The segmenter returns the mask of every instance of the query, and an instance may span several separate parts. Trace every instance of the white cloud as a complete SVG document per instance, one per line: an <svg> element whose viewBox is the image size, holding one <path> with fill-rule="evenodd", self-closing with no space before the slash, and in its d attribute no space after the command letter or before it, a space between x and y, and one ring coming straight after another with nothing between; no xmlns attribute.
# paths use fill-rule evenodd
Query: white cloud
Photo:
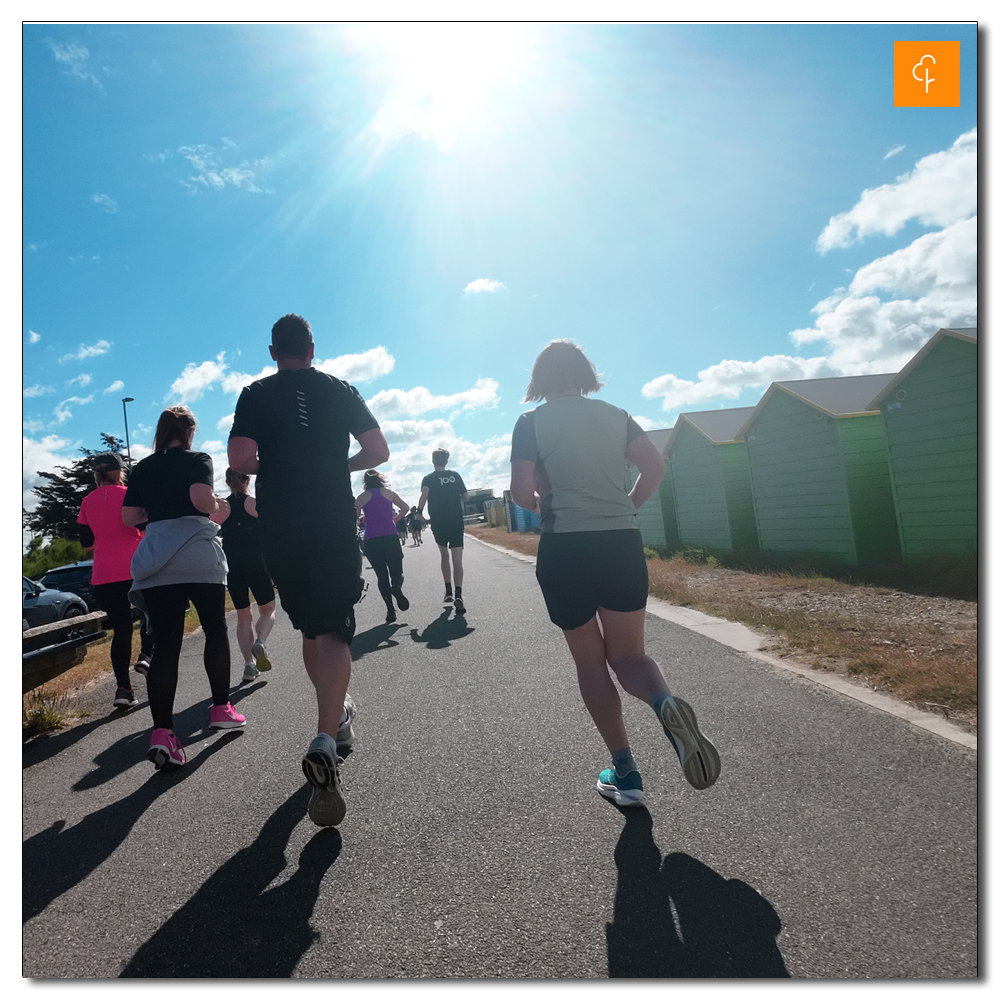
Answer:
<svg viewBox="0 0 1000 1000"><path fill-rule="evenodd" d="M37 397L54 391L54 386L44 386L36 384L30 387L23 388L22 393L23 398Z"/></svg>
<svg viewBox="0 0 1000 1000"><path fill-rule="evenodd" d="M117 380L102 391L106 394L119 391L124 388L124 384L121 380Z"/></svg>
<svg viewBox="0 0 1000 1000"><path fill-rule="evenodd" d="M41 337L39 334L33 331L29 331L29 340L32 344L40 342Z"/></svg>
<svg viewBox="0 0 1000 1000"><path fill-rule="evenodd" d="M78 384L81 388L87 386L92 380L92 375L84 373L82 373L75 378L67 380L66 384L69 385Z"/></svg>
<svg viewBox="0 0 1000 1000"><path fill-rule="evenodd" d="M186 403L198 399L205 390L211 388L212 384L222 378L227 366L223 362L225 352L221 352L214 361L205 361L199 365L188 363L179 377L172 383L170 392L167 398L177 397L182 402Z"/></svg>
<svg viewBox="0 0 1000 1000"><path fill-rule="evenodd" d="M885 160L889 159L903 151L907 147L904 145L897 145L888 151L883 158Z"/></svg>
<svg viewBox="0 0 1000 1000"><path fill-rule="evenodd" d="M917 219L922 225L946 227L971 216L977 209L977 130L973 129L959 137L949 149L931 154L919 160L912 171L898 178L896 182L864 191L858 203L848 211L832 217L817 241L817 249L823 254L834 248L845 247L872 234L895 235L909 219Z"/></svg>
<svg viewBox="0 0 1000 1000"><path fill-rule="evenodd" d="M76 352L65 355L58 359L60 363L70 360L83 360L87 358L105 354L110 348L111 344L107 341L102 339L94 344L89 346L81 344Z"/></svg>
<svg viewBox="0 0 1000 1000"><path fill-rule="evenodd" d="M635 421L644 431L648 431L652 429L656 428L660 425L644 416L638 415L632 415Z"/></svg>
<svg viewBox="0 0 1000 1000"><path fill-rule="evenodd" d="M80 444L50 433L39 441L22 435L22 506L27 510L32 510L37 506L38 498L33 492L34 487L46 482L37 472L42 471L52 471L58 466L68 466L77 456L73 453Z"/></svg>
<svg viewBox="0 0 1000 1000"><path fill-rule="evenodd" d="M277 373L278 369L274 366L265 366L259 373L255 374L235 373L231 373L223 377L221 384L224 391L228 393L238 394L246 386L253 382Z"/></svg>
<svg viewBox="0 0 1000 1000"><path fill-rule="evenodd" d="M57 405L53 412L59 425L72 417L72 412L69 408L70 404L79 405L85 405L93 401L93 393L87 397L81 397L75 396L67 398Z"/></svg>
<svg viewBox="0 0 1000 1000"><path fill-rule="evenodd" d="M449 395L435 396L422 386L409 390L392 389L380 391L368 401L368 406L379 419L403 415L418 415L431 410L449 409L456 406L466 410L494 406L498 403L498 383L491 378L479 378L472 389Z"/></svg>
<svg viewBox="0 0 1000 1000"><path fill-rule="evenodd" d="M393 370L395 363L393 356L380 345L360 354L348 354L316 363L315 367L329 374L352 383L371 381L388 374Z"/></svg>
<svg viewBox="0 0 1000 1000"><path fill-rule="evenodd" d="M216 426L220 430L231 430L234 420L235 413L230 413L219 420Z"/></svg>
<svg viewBox="0 0 1000 1000"><path fill-rule="evenodd" d="M91 83L100 90L104 90L103 86L89 65L90 55L89 51L85 46L75 43L58 44L50 41L49 45L57 61L70 75Z"/></svg>
<svg viewBox="0 0 1000 1000"><path fill-rule="evenodd" d="M265 193L256 183L258 173L269 166L269 161L264 159L251 162L246 160L235 166L225 166L221 161L219 151L214 147L205 144L191 145L178 148L180 155L187 159L198 173L180 182L192 192L203 189L220 190L228 185L254 193ZM237 146L229 140L223 140L223 146L226 151L234 150Z"/></svg>
<svg viewBox="0 0 1000 1000"><path fill-rule="evenodd" d="M491 293L502 289L506 289L506 285L502 282L486 278L479 278L470 282L463 290L465 294L472 294Z"/></svg>
<svg viewBox="0 0 1000 1000"><path fill-rule="evenodd" d="M108 214L114 214L119 211L119 207L116 201L108 195L95 193L91 195L91 200L96 204L102 207Z"/></svg>
<svg viewBox="0 0 1000 1000"><path fill-rule="evenodd" d="M380 428L390 446L397 445L405 445L414 442L427 442L433 439L455 438L454 431L450 422L446 420L439 419L426 421L412 420L397 421L393 420L380 421Z"/></svg>

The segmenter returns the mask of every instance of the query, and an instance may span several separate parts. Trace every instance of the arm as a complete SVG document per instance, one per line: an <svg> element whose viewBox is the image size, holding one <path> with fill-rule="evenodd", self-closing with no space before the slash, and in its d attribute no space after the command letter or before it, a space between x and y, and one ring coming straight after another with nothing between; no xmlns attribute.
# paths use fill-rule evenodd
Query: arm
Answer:
<svg viewBox="0 0 1000 1000"><path fill-rule="evenodd" d="M255 498L251 496L248 496L244 504L244 510L251 516L258 517L256 506Z"/></svg>
<svg viewBox="0 0 1000 1000"><path fill-rule="evenodd" d="M392 518L396 523L407 514L409 509L406 503L393 491L384 491L387 497L398 509L400 513Z"/></svg>
<svg viewBox="0 0 1000 1000"><path fill-rule="evenodd" d="M363 507L368 503L371 498L371 493L369 490L365 490L355 501L356 516L361 517Z"/></svg>
<svg viewBox="0 0 1000 1000"><path fill-rule="evenodd" d="M646 434L634 439L626 449L626 457L640 472L629 494L634 507L638 508L649 499L656 490L665 475L665 464L662 456Z"/></svg>
<svg viewBox="0 0 1000 1000"><path fill-rule="evenodd" d="M202 513L210 515L218 513L224 521L229 513L229 506L227 501L217 498L211 485L203 483L193 483L189 488L189 497L193 506ZM217 523L222 523L218 518L212 518Z"/></svg>
<svg viewBox="0 0 1000 1000"><path fill-rule="evenodd" d="M247 437L230 437L228 443L228 459L230 467L235 471L245 474L256 474L259 470L259 464L257 456L257 441Z"/></svg>
<svg viewBox="0 0 1000 1000"><path fill-rule="evenodd" d="M418 503L418 508L417 513L422 517L424 507L427 501L429 491L427 487L423 487Z"/></svg>
<svg viewBox="0 0 1000 1000"><path fill-rule="evenodd" d="M79 537L80 544L86 549L92 549L95 544L95 537L91 528L87 524L82 523L80 528Z"/></svg>
<svg viewBox="0 0 1000 1000"><path fill-rule="evenodd" d="M362 448L348 459L348 472L360 471L375 467L387 461L390 451L381 429L376 427L361 433L356 439Z"/></svg>
<svg viewBox="0 0 1000 1000"><path fill-rule="evenodd" d="M134 527L148 521L148 515L144 507L127 506L122 506L122 521L125 526Z"/></svg>
<svg viewBox="0 0 1000 1000"><path fill-rule="evenodd" d="M525 459L511 459L511 481L510 490L514 500L517 505L531 512L539 512L538 499L535 489L535 463Z"/></svg>

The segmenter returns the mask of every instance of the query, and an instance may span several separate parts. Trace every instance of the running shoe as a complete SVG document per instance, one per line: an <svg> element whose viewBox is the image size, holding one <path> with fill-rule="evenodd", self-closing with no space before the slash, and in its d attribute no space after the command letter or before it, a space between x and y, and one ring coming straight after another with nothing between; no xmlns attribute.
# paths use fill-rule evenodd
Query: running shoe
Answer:
<svg viewBox="0 0 1000 1000"><path fill-rule="evenodd" d="M217 729L226 729L243 728L246 724L245 716L236 712L229 702L224 706L212 706L210 716L210 728Z"/></svg>
<svg viewBox="0 0 1000 1000"><path fill-rule="evenodd" d="M385 621L385 624L390 624L394 623L397 619L397 615L395 609L390 606L387 610Z"/></svg>
<svg viewBox="0 0 1000 1000"><path fill-rule="evenodd" d="M600 773L597 784L597 789L601 795L621 806L639 805L644 803L644 795L641 776L637 770L633 770L622 776L617 774L616 770L612 767L604 770Z"/></svg>
<svg viewBox="0 0 1000 1000"><path fill-rule="evenodd" d="M663 729L678 755L686 779L695 789L704 790L716 782L721 769L720 757L714 744L700 732L694 711L688 703L678 697L668 697L661 706L660 716Z"/></svg>
<svg viewBox="0 0 1000 1000"><path fill-rule="evenodd" d="M186 756L183 748L174 733L166 728L153 729L151 737L151 745L146 757L154 764L156 770L178 768L186 763Z"/></svg>
<svg viewBox="0 0 1000 1000"><path fill-rule="evenodd" d="M343 797L339 768L341 760L336 751L336 744L325 734L318 734L312 741L302 761L303 774L314 789L308 807L308 813L313 822L321 826L335 826L342 821L346 813L346 804Z"/></svg>
<svg viewBox="0 0 1000 1000"><path fill-rule="evenodd" d="M256 661L256 665L259 671L268 671L272 669L272 665L267 655L266 648L263 642L258 640L253 643L251 652Z"/></svg>
<svg viewBox="0 0 1000 1000"><path fill-rule="evenodd" d="M452 603L454 599L451 590L446 590L444 597L443 603L447 605Z"/></svg>
<svg viewBox="0 0 1000 1000"><path fill-rule="evenodd" d="M396 598L397 605L401 611L405 611L409 608L410 604L409 600L403 595L401 588L392 588L391 594Z"/></svg>
<svg viewBox="0 0 1000 1000"><path fill-rule="evenodd" d="M116 690L116 694L112 704L117 707L130 708L138 705L138 701L131 689L118 686Z"/></svg>
<svg viewBox="0 0 1000 1000"><path fill-rule="evenodd" d="M462 597L456 595L454 602L454 607L456 615L463 615L467 612Z"/></svg>
<svg viewBox="0 0 1000 1000"><path fill-rule="evenodd" d="M137 660L133 668L135 672L143 676L147 676L148 674L150 662L150 658L143 653Z"/></svg>
<svg viewBox="0 0 1000 1000"><path fill-rule="evenodd" d="M348 692L345 698L344 707L346 714L346 719L340 723L336 736L336 744L338 749L351 747L355 743L356 736L353 725L356 714L356 709L352 698Z"/></svg>
<svg viewBox="0 0 1000 1000"><path fill-rule="evenodd" d="M327 826L331 827L336 826L343 820L346 814L346 804L343 796L338 773L335 786L329 790L314 786L308 805L308 816L317 825L323 827Z"/></svg>
<svg viewBox="0 0 1000 1000"><path fill-rule="evenodd" d="M242 680L245 682L251 681L257 678L259 674L259 671L257 667L254 663L246 663L244 669Z"/></svg>

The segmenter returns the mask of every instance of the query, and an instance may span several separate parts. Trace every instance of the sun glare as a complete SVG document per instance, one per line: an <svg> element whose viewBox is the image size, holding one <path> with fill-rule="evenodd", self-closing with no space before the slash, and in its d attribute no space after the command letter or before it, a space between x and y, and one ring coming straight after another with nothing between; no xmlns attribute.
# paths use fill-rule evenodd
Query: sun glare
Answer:
<svg viewBox="0 0 1000 1000"><path fill-rule="evenodd" d="M432 141L444 152L452 149L461 132L473 127L488 113L493 102L510 93L521 78L532 41L526 26L519 25L437 24L353 26L344 30L352 43L383 65L388 77L386 94L370 126L383 142L410 133Z"/></svg>

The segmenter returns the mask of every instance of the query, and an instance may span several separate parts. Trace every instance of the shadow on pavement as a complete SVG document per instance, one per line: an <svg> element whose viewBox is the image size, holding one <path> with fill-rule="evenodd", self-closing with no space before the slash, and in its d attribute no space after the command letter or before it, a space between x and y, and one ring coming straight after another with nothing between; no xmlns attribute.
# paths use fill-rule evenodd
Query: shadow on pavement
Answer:
<svg viewBox="0 0 1000 1000"><path fill-rule="evenodd" d="M207 978L289 978L303 955L320 936L309 924L323 878L342 850L341 834L334 828L320 828L300 853L297 869L277 887L267 888L287 866L285 853L290 835L304 815L311 790L308 784L295 793L268 818L255 841L228 860L140 947L121 974L122 978L162 977Z"/></svg>
<svg viewBox="0 0 1000 1000"><path fill-rule="evenodd" d="M422 634L415 629L410 629L410 637L415 642L426 643L428 649L437 649L444 648L450 645L451 641L464 638L476 630L467 624L464 614L451 617L452 609L447 607L439 616L426 627Z"/></svg>
<svg viewBox="0 0 1000 1000"><path fill-rule="evenodd" d="M390 648L399 644L392 636L401 628L401 624L392 623L378 625L355 635L350 647L352 662L355 662L368 653Z"/></svg>
<svg viewBox="0 0 1000 1000"><path fill-rule="evenodd" d="M652 836L652 820L645 808L632 807L621 811L627 821L614 853L618 874L613 923L606 925L609 976L652 978L785 978L789 976L776 942L782 924L774 908L755 890L740 880L728 880L701 862L683 853L673 853L662 858Z"/></svg>
<svg viewBox="0 0 1000 1000"><path fill-rule="evenodd" d="M23 746L22 757L22 770L50 759L78 742L100 727L120 720L149 704L143 700L137 709L132 709L128 712L123 712L119 709L111 710L107 715L56 733L37 736Z"/></svg>
<svg viewBox="0 0 1000 1000"><path fill-rule="evenodd" d="M128 796L89 815L67 830L63 819L25 841L22 850L22 887L23 923L37 915L56 899L82 881L112 855L123 842L138 819L157 798L187 778L212 756L239 735L240 731L230 731L202 750L186 765L176 770L153 772L145 783Z"/></svg>

